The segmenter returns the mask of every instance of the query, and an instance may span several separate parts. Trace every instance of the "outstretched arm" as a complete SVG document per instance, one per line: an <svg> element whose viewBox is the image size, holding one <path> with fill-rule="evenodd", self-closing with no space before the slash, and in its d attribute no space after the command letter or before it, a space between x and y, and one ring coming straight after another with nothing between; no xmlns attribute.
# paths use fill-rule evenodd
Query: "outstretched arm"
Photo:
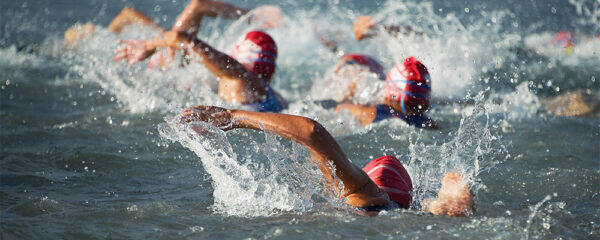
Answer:
<svg viewBox="0 0 600 240"><path fill-rule="evenodd" d="M245 69L243 65L228 55L217 50L208 44L194 37L183 32L173 31L163 33L154 39L146 40L121 40L118 42L124 45L116 51L114 60L117 61L125 60L131 65L143 60L152 54L157 48L164 47L168 47L176 49L186 49L191 48L191 50L200 56L200 60L207 68L212 73L218 77L226 77L236 79L245 79L245 81L261 82L255 74Z"/></svg>
<svg viewBox="0 0 600 240"><path fill-rule="evenodd" d="M228 55L221 52L204 42L183 32L171 31L160 34L157 38L151 40L121 40L120 43L125 44L117 50L114 60L117 61L123 60L127 62L131 65L144 59L151 55L158 47L168 47L172 49L185 49L188 53L192 52L198 55L199 62L205 65L208 70L220 79L219 88L219 97L228 101L242 103L257 102L267 96L267 82L252 72L248 70L240 63Z"/></svg>
<svg viewBox="0 0 600 240"><path fill-rule="evenodd" d="M203 16L213 17L222 16L226 18L236 19L250 12L249 10L226 3L212 0L192 0L180 14L176 20L171 30L185 32L193 36L197 35ZM249 19L250 22L258 22L262 23L262 28L277 27L282 17L280 8L273 6L267 6L269 5L259 7L253 10Z"/></svg>
<svg viewBox="0 0 600 240"><path fill-rule="evenodd" d="M417 35L423 35L423 32L415 31L410 26L388 25L377 25L375 21L374 22L370 16L359 16L355 21L353 27L353 31L356 39L359 41L363 39L372 37L377 35L379 32L384 31L393 36L397 36L398 34L402 34L406 35L410 33L413 33Z"/></svg>
<svg viewBox="0 0 600 240"><path fill-rule="evenodd" d="M238 18L248 12L248 10L234 6L233 5L221 2L209 0L192 0L180 14L173 25L171 30L185 32L193 36L196 35L199 29L203 15L211 17L222 16L228 18Z"/></svg>
<svg viewBox="0 0 600 240"><path fill-rule="evenodd" d="M225 3L212 0L192 0L180 14L172 27L171 32L178 32L185 36L193 37L197 34L203 16L224 16L228 18L237 18L249 12L248 10ZM158 38L153 41L133 40L120 40L119 43L123 43L127 45L118 49L115 57L115 61L126 60L131 65L147 58L153 54L157 47L166 47L174 42L158 41ZM250 22L262 22L262 28L277 27L282 17L280 9L275 6L267 6L259 7L252 11L252 15L248 18ZM110 28L116 31L120 31L123 25L133 22L142 22L148 24L154 24L164 31L164 29L152 21L142 13L126 7L122 12L111 24ZM182 48L169 46L171 50L174 48Z"/></svg>
<svg viewBox="0 0 600 240"><path fill-rule="evenodd" d="M229 130L235 128L247 128L262 131L271 132L301 144L308 148L314 161L318 164L319 168L330 183L335 184L334 176L340 179L344 186L343 193L347 199L346 203L353 206L363 207L372 206L383 206L389 204L389 199L386 193L382 191L373 183L365 172L351 163L337 143L325 128L315 121L304 117L284 114L251 112L239 110L231 110L208 106L197 106L186 109L183 114L182 121L186 122L201 121L207 122L224 130ZM330 167L330 163L335 169L335 175Z"/></svg>

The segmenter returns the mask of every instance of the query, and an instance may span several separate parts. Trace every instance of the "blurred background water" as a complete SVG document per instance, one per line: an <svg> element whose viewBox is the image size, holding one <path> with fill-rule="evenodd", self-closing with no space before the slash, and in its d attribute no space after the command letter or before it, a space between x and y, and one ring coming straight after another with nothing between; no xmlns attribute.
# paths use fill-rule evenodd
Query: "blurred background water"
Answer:
<svg viewBox="0 0 600 240"><path fill-rule="evenodd" d="M215 93L216 80L202 65L193 63L189 67L147 70L144 63L131 67L111 62L117 39L153 37L157 32L140 28L117 36L104 28L124 6L133 6L168 28L188 1L173 0L73 1L0 1L0 226L2 239L64 238L69 239L115 239L280 238L303 239L307 238L538 239L598 239L600 234L600 119L597 113L587 117L556 117L542 110L541 100L578 89L596 96L600 89L600 38L600 2L596 0L465 1L227 1L250 9L262 4L280 5L284 14L281 27L268 30L279 46L278 68L272 84L292 104L283 112L311 117L322 123L334 136L354 164L362 167L372 159L387 154L398 156L411 174L415 188L413 209L384 212L375 218L361 217L327 194L319 172L306 162L308 155L303 147L272 135L245 130L201 136L168 123L183 107L201 104L235 107L220 100ZM423 131L391 119L364 128L349 115L314 105L312 100L335 97L334 90L319 88L341 54L351 52L368 54L378 59L387 70L404 57L415 55L429 68L432 78L432 97L438 104L428 114L443 126L442 132ZM438 217L418 212L421 199L434 196L442 174L461 168L473 179L477 211L465 218ZM386 35L360 42L353 40L351 30L353 20L360 15L370 15L381 24L406 24L426 33L426 37L411 36L396 38ZM218 18L204 21L198 37L227 53L241 34L256 27L243 22ZM66 50L61 36L69 26L90 21L96 25L96 34L72 50ZM551 43L556 33L565 29L591 37L575 46L571 54ZM339 52L333 52L322 46L313 31L315 27L340 34ZM377 86L365 86L364 101L372 100ZM441 103L469 99L473 105Z"/></svg>

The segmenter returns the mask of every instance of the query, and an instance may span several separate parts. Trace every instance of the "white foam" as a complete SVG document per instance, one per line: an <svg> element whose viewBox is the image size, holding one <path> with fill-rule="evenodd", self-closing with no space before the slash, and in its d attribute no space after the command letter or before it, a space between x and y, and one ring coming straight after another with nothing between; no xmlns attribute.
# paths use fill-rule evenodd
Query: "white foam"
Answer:
<svg viewBox="0 0 600 240"><path fill-rule="evenodd" d="M305 159L310 158L305 148L297 144L293 144L291 148L285 146L275 135L265 133L266 143L259 143L252 141L246 141L244 146L256 155L247 157L241 157L236 154L227 136L223 131L202 123L195 123L195 127L201 127L207 131L202 135L196 133L188 126L176 123L177 116L159 127L159 131L162 137L180 143L185 147L195 152L199 158L201 164L205 170L212 178L214 202L213 209L221 214L239 216L261 216L270 215L277 211L284 211L305 212L311 209L314 203L311 199L315 195L319 195L325 199L336 199L335 195L329 196L322 193L327 189L324 184L325 179L317 168Z"/></svg>
<svg viewBox="0 0 600 240"><path fill-rule="evenodd" d="M482 93L475 99L476 103L470 112L465 111L460 122L460 126L456 133L450 133L454 136L451 140L439 145L425 145L418 138L411 140L409 157L411 161L405 166L411 177L414 187L413 207L419 208L421 202L426 198L436 197L437 192L441 185L442 176L450 172L457 172L464 175L468 183L472 185L471 189L477 196L477 190L483 186L478 179L478 174L492 168L502 160L502 155L505 154L502 145L497 144L502 136L493 135L491 130L494 123L490 122L490 118L486 109Z"/></svg>

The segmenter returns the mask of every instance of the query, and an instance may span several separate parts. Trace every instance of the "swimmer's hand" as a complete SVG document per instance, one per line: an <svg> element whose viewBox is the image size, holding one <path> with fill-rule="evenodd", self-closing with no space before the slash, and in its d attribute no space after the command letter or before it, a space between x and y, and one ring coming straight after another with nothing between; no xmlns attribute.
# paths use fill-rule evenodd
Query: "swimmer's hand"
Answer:
<svg viewBox="0 0 600 240"><path fill-rule="evenodd" d="M423 203L423 211L430 212L436 215L463 216L470 214L473 208L473 196L469 189L468 185L465 181L463 175L455 172L450 172L443 177L442 181L442 185L438 193L438 197L435 199L426 199Z"/></svg>
<svg viewBox="0 0 600 240"><path fill-rule="evenodd" d="M258 23L261 28L265 29L278 27L282 17L281 9L279 7L271 5L266 5L256 8L251 11L251 15L248 22L254 23Z"/></svg>
<svg viewBox="0 0 600 240"><path fill-rule="evenodd" d="M128 62L129 66L130 66L149 57L155 52L157 48L169 48L171 52L169 55L173 55L171 50L189 48L189 44L193 41L193 36L187 34L187 33L179 31L168 31L162 33L152 40L119 40L119 42L122 46L117 49L114 59L117 62L122 60Z"/></svg>
<svg viewBox="0 0 600 240"><path fill-rule="evenodd" d="M233 119L231 110L218 107L210 106L193 106L195 107L190 107L184 110L180 122L183 123L190 123L199 121L208 123L225 131L230 130L234 128Z"/></svg>
<svg viewBox="0 0 600 240"><path fill-rule="evenodd" d="M376 25L376 24L372 19L370 16L359 16L355 21L353 26L353 30L355 37L358 41L363 40L361 39L366 38L374 36L376 34L372 31L372 27Z"/></svg>
<svg viewBox="0 0 600 240"><path fill-rule="evenodd" d="M119 40L118 43L122 45L116 50L114 60L116 62L123 61L127 62L129 66L130 66L147 58L153 54L154 50L148 48L146 40Z"/></svg>

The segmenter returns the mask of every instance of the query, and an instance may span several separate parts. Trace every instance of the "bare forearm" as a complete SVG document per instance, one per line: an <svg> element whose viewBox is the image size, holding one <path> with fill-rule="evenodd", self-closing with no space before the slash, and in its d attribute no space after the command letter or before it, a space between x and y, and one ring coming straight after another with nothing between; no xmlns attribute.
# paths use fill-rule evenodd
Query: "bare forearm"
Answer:
<svg viewBox="0 0 600 240"><path fill-rule="evenodd" d="M209 71L218 77L227 77L235 79L245 79L249 81L254 76L248 71L239 62L228 55L217 50L208 44L184 32L170 31L160 35L154 39L146 41L146 49L149 51L153 51L157 48L164 47L170 47L176 49L188 49L190 46L194 52L200 56L200 61L206 66Z"/></svg>
<svg viewBox="0 0 600 240"><path fill-rule="evenodd" d="M179 15L171 29L173 31L179 31L187 33L191 35L197 34L199 28L201 23L203 13L202 15L201 1L197 0L192 0Z"/></svg>
<svg viewBox="0 0 600 240"><path fill-rule="evenodd" d="M167 34L165 34L170 32L166 32L159 35L153 39L149 39L145 41L146 45L146 50L150 51L154 51L158 48L173 47L171 48L180 49L183 47L177 43L183 42L181 43L186 42L188 41L184 39L186 37L184 36L177 36L174 38Z"/></svg>
<svg viewBox="0 0 600 240"><path fill-rule="evenodd" d="M366 38L373 37L377 35L381 32L386 32L393 36L397 36L398 34L402 34L406 35L412 33L418 35L423 35L423 32L414 31L410 26L388 25L380 25L375 22L371 17L367 16L359 16L355 21L353 27L354 34L356 39L360 41Z"/></svg>
<svg viewBox="0 0 600 240"><path fill-rule="evenodd" d="M234 121L234 127L239 128L247 128L275 133L287 139L295 141L307 147L311 152L312 157L319 165L321 170L328 180L332 182L330 166L330 162L335 169L335 175L344 182L345 190L349 193L353 193L368 182L369 180L362 170L350 163L343 151L332 136L327 131L327 130L314 120L303 117L283 114L250 112L238 110L232 110L232 114Z"/></svg>
<svg viewBox="0 0 600 240"><path fill-rule="evenodd" d="M240 110L231 110L235 128L247 128L262 131L273 132L283 137L300 143L310 148L308 145L312 145L312 134L317 123L310 119L303 117L285 114L252 112Z"/></svg>
<svg viewBox="0 0 600 240"><path fill-rule="evenodd" d="M238 18L242 15L247 13L248 10L236 7L230 4L208 0L192 0L181 13L176 20L171 30L176 31L182 31L192 35L196 35L200 26L203 16L215 17L218 16L223 16L227 18Z"/></svg>
<svg viewBox="0 0 600 240"><path fill-rule="evenodd" d="M230 56L215 49L211 46L204 42L198 39L193 40L192 50L200 56L202 62L207 68L210 71L215 75L219 77L226 77L236 79L243 79L249 82L253 80L256 76L244 68L244 66L235 59ZM253 81L256 82L261 82L259 81Z"/></svg>

